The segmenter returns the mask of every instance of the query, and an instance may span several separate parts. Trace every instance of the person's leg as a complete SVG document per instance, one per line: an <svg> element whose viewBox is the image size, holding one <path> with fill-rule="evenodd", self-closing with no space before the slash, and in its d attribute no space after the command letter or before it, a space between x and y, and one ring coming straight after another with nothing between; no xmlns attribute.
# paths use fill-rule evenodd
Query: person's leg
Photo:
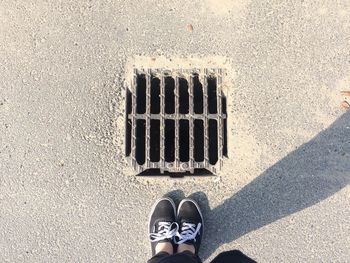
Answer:
<svg viewBox="0 0 350 263"><path fill-rule="evenodd" d="M147 262L150 263L156 263L160 261L160 260L169 256L173 254L173 244L170 242L160 242L156 245L155 250L155 255Z"/></svg>
<svg viewBox="0 0 350 263"><path fill-rule="evenodd" d="M162 198L156 202L152 209L150 216L149 223L149 238L151 242L152 254L152 258L147 262L151 263L155 263L159 262L164 258L174 253L173 246L173 238L176 233L178 229L178 225L176 222L176 210L175 205L172 199L168 198Z"/></svg>
<svg viewBox="0 0 350 263"><path fill-rule="evenodd" d="M233 251L228 251L220 253L217 257L215 257L213 261L210 263L255 263L257 262L242 253L241 251L237 250L231 250Z"/></svg>
<svg viewBox="0 0 350 263"><path fill-rule="evenodd" d="M166 258L170 256L169 255L167 252L160 252L156 254L153 257L147 261L147 263L159 263L161 260Z"/></svg>
<svg viewBox="0 0 350 263"><path fill-rule="evenodd" d="M202 214L198 204L194 200L188 199L183 199L179 205L177 213L177 221L179 225L179 230L175 237L175 243L178 244L177 252L185 255L192 258L196 262L200 263L201 261L198 255L203 233L204 222Z"/></svg>
<svg viewBox="0 0 350 263"><path fill-rule="evenodd" d="M156 255L149 260L148 263L201 263L201 261L198 257L198 256L188 251L185 251L185 252L173 254L174 255L170 255L166 253L162 252Z"/></svg>

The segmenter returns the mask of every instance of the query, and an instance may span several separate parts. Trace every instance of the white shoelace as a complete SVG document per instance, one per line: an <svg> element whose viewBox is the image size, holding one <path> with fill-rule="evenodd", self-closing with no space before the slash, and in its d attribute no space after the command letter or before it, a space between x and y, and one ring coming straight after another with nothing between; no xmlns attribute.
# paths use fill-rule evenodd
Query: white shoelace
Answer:
<svg viewBox="0 0 350 263"><path fill-rule="evenodd" d="M176 237L179 238L174 242L177 244L181 244L189 240L193 240L196 241L196 238L197 234L200 234L201 223L198 223L197 227L196 228L196 224L187 223L183 223L182 229L181 233L176 233Z"/></svg>
<svg viewBox="0 0 350 263"><path fill-rule="evenodd" d="M178 231L179 227L179 225L175 222L172 223L168 222L159 222L158 225L158 232L156 233L150 233L150 234L149 238L151 242L155 242L160 241L166 239L172 239Z"/></svg>

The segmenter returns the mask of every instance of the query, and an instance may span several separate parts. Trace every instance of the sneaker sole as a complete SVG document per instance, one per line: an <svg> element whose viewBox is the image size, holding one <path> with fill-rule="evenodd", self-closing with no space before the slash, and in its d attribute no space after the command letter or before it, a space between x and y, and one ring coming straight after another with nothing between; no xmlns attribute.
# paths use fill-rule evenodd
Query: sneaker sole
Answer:
<svg viewBox="0 0 350 263"><path fill-rule="evenodd" d="M201 225L202 223L203 235L204 233L204 219L200 208L196 201L195 201L192 199L186 198L182 200L179 205L177 211L176 216L176 218L179 213L179 211L181 207L184 202L192 202L196 207L198 212L199 212L202 222ZM177 220L178 222L178 217Z"/></svg>
<svg viewBox="0 0 350 263"><path fill-rule="evenodd" d="M177 213L176 215L176 206L174 202L171 198L167 197L163 197L163 198L158 199L154 204L152 207L151 211L149 215L148 222L148 228L147 232L149 237L150 227L151 220L152 214L153 214L155 209L159 202L166 200L170 202L173 208L173 210L176 218Z"/></svg>

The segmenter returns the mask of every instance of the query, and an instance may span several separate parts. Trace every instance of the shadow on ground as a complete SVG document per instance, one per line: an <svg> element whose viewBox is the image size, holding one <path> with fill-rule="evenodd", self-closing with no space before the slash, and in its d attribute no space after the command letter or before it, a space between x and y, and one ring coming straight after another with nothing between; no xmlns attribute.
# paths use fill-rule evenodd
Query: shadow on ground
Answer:
<svg viewBox="0 0 350 263"><path fill-rule="evenodd" d="M206 221L206 236L211 239L202 245L201 256L204 261L222 244L231 242L243 235L291 214L313 205L327 198L349 184L350 174L350 110L328 128L278 162L238 192L214 209L210 209L206 194L201 192L196 193L191 196L201 205ZM167 194L178 201L183 195L182 191L175 191Z"/></svg>
<svg viewBox="0 0 350 263"><path fill-rule="evenodd" d="M325 16L310 16L320 4L305 3L301 4L274 2L251 1L248 13L246 20L240 21L238 25L244 32L237 41L237 48L232 50L232 56L238 58L234 67L240 69L238 83L250 83L243 89L244 95L237 94L236 101L246 102L246 97L249 92L253 95L260 89L266 92L273 90L282 83L286 87L296 88L295 94L303 89L311 89L315 87L334 87L338 82L348 75L349 69L348 63L344 58L348 57L348 47L345 40L348 33L347 21L331 15ZM205 193L198 192L191 196L201 205L206 222L205 236L208 237L202 245L200 255L204 261L222 244L229 243L248 233L282 218L311 206L331 196L349 184L350 178L350 111L347 111L329 127L272 166L251 182L217 207L211 209ZM180 190L168 194L177 201L184 196ZM259 105L261 98L257 96L250 96L250 104ZM338 12L338 6L329 1L326 6L333 12ZM274 77L288 75L288 77L278 82ZM260 124L266 124L265 119L259 118ZM286 112L290 119L294 115ZM331 40L328 32L332 32ZM327 54L334 54L331 58Z"/></svg>

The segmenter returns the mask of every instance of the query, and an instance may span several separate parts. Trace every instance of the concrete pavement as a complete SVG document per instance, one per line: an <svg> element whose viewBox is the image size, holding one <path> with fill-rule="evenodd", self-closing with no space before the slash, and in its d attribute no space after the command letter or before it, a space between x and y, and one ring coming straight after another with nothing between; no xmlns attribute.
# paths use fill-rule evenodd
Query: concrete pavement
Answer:
<svg viewBox="0 0 350 263"><path fill-rule="evenodd" d="M237 248L260 262L348 262L350 257L350 112L340 108L340 90L350 89L350 5L348 1L243 1L239 0L173 1L6 1L0 3L0 262L144 262L151 255L146 230L149 209L155 200L166 193L177 199L193 194L203 207L207 227L201 253L202 258L208 262L220 251ZM124 118L125 64L134 55L175 57L200 56L222 56L227 58L234 73L229 96L229 158L223 171L217 177L176 179L164 178L135 178L124 158Z"/></svg>

